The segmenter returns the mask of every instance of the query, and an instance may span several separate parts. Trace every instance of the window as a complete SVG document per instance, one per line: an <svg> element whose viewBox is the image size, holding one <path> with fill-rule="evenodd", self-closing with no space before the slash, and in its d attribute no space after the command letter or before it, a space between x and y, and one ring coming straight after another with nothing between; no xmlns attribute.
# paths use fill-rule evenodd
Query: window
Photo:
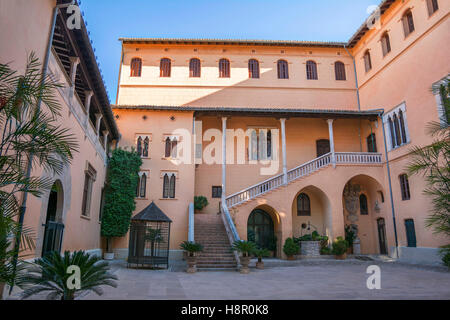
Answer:
<svg viewBox="0 0 450 320"><path fill-rule="evenodd" d="M192 60L191 58L189 65L190 77L200 77L201 75L201 64L199 59L195 58L193 58Z"/></svg>
<svg viewBox="0 0 450 320"><path fill-rule="evenodd" d="M82 206L82 216L89 217L90 215L90 207L93 189L93 184L96 178L96 171L88 162L87 167L85 171L85 175L83 191Z"/></svg>
<svg viewBox="0 0 450 320"><path fill-rule="evenodd" d="M372 68L372 66L370 52L367 50L364 55L364 59L365 69L366 72L370 71Z"/></svg>
<svg viewBox="0 0 450 320"><path fill-rule="evenodd" d="M130 67L130 76L133 77L139 77L141 76L142 66L142 60L139 58L134 58L131 60Z"/></svg>
<svg viewBox="0 0 450 320"><path fill-rule="evenodd" d="M142 153L142 137L139 136L137 140L137 152L140 156Z"/></svg>
<svg viewBox="0 0 450 320"><path fill-rule="evenodd" d="M146 196L147 175L146 173L141 173L143 172L139 173L137 188L136 193L136 197L139 198L145 198Z"/></svg>
<svg viewBox="0 0 450 320"><path fill-rule="evenodd" d="M316 140L316 147L317 157L320 157L326 154L330 153L331 150L330 145L330 141L326 139Z"/></svg>
<svg viewBox="0 0 450 320"><path fill-rule="evenodd" d="M381 43L383 56L386 56L391 50L390 40L389 36L387 32L385 32L382 37L381 39Z"/></svg>
<svg viewBox="0 0 450 320"><path fill-rule="evenodd" d="M346 81L346 75L345 66L343 62L338 61L336 62L335 63L335 76L336 80Z"/></svg>
<svg viewBox="0 0 450 320"><path fill-rule="evenodd" d="M259 63L258 61L254 59L250 59L248 63L249 77L250 78L259 78L260 76Z"/></svg>
<svg viewBox="0 0 450 320"><path fill-rule="evenodd" d="M165 157L168 158L177 158L177 142L178 142L176 137L167 137L165 140Z"/></svg>
<svg viewBox="0 0 450 320"><path fill-rule="evenodd" d="M407 10L404 15L403 14L402 20L404 31L405 37L406 37L413 32L414 32L415 28L414 25L413 16L411 10Z"/></svg>
<svg viewBox="0 0 450 320"><path fill-rule="evenodd" d="M406 174L403 174L399 176L400 181L400 185L401 189L402 200L410 200L410 190L408 178Z"/></svg>
<svg viewBox="0 0 450 320"><path fill-rule="evenodd" d="M362 193L359 197L360 210L360 214L363 215L367 215L369 214L368 209L368 204L367 197L363 194Z"/></svg>
<svg viewBox="0 0 450 320"><path fill-rule="evenodd" d="M175 189L176 177L175 173L165 173L163 177L163 198L166 199L170 199L168 198L174 199L175 197Z"/></svg>
<svg viewBox="0 0 450 320"><path fill-rule="evenodd" d="M367 142L367 146L368 152L376 153L377 152L376 139L375 133L372 133L366 138Z"/></svg>
<svg viewBox="0 0 450 320"><path fill-rule="evenodd" d="M386 114L383 119L386 131L391 137L387 139L388 145L388 151L390 151L406 144L409 142L409 135L407 126L406 111L406 107L404 103L392 111Z"/></svg>
<svg viewBox="0 0 450 320"><path fill-rule="evenodd" d="M430 16L439 9L438 2L437 0L427 0L427 4L429 16Z"/></svg>
<svg viewBox="0 0 450 320"><path fill-rule="evenodd" d="M171 75L171 60L167 58L163 58L160 62L160 77L170 77Z"/></svg>
<svg viewBox="0 0 450 320"><path fill-rule="evenodd" d="M252 160L268 160L272 159L273 152L272 151L273 146L272 141L272 131L269 129L252 129L250 134L249 159Z"/></svg>
<svg viewBox="0 0 450 320"><path fill-rule="evenodd" d="M310 200L309 196L304 193L301 193L297 198L297 215L300 216L311 216L311 211Z"/></svg>
<svg viewBox="0 0 450 320"><path fill-rule="evenodd" d="M230 76L230 63L228 59L220 59L219 64L219 77L222 78L229 78Z"/></svg>
<svg viewBox="0 0 450 320"><path fill-rule="evenodd" d="M318 80L317 65L314 61L307 61L306 66L307 79L310 80Z"/></svg>
<svg viewBox="0 0 450 320"><path fill-rule="evenodd" d="M136 141L136 150L137 152L140 156L145 158L148 157L149 153L149 147L150 139L148 135L138 135Z"/></svg>
<svg viewBox="0 0 450 320"><path fill-rule="evenodd" d="M407 242L407 246L410 247L415 247L417 246L414 221L413 219L406 219L405 222L405 227Z"/></svg>
<svg viewBox="0 0 450 320"><path fill-rule="evenodd" d="M278 60L277 65L278 75L278 79L287 79L289 78L288 69L288 65L287 61L283 60Z"/></svg>
<svg viewBox="0 0 450 320"><path fill-rule="evenodd" d="M221 198L222 194L222 187L220 186L212 186L212 198Z"/></svg>

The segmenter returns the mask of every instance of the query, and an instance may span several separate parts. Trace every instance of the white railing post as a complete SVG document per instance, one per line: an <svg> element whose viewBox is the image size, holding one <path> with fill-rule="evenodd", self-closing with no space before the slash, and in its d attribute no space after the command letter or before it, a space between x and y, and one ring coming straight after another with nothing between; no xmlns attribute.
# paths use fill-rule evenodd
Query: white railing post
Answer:
<svg viewBox="0 0 450 320"><path fill-rule="evenodd" d="M287 176L287 160L286 141L286 137L285 126L286 120L285 118L281 118L280 120L281 124L282 144L282 151L283 171L283 184L286 185L287 185L288 181Z"/></svg>
<svg viewBox="0 0 450 320"><path fill-rule="evenodd" d="M222 117L222 194L221 199L222 203L226 205L226 130L227 126L226 121L227 123L227 117Z"/></svg>
<svg viewBox="0 0 450 320"><path fill-rule="evenodd" d="M189 215L188 220L188 241L193 242L195 241L194 236L194 205L193 203L189 203L189 207L188 212Z"/></svg>
<svg viewBox="0 0 450 320"><path fill-rule="evenodd" d="M334 143L333 124L334 119L328 119L327 122L328 122L329 136L330 143L331 159L333 166L333 168L336 168L335 148Z"/></svg>

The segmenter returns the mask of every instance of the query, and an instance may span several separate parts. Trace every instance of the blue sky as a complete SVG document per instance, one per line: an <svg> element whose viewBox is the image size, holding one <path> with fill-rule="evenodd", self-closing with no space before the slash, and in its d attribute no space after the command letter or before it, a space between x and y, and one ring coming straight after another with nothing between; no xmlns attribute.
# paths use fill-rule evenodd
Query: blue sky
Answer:
<svg viewBox="0 0 450 320"><path fill-rule="evenodd" d="M367 9L370 5L379 4L380 0L270 0L113 0L81 0L81 6L90 36L93 41L111 101L115 104L121 48L118 37L215 38L328 41L347 41L368 16Z"/></svg>

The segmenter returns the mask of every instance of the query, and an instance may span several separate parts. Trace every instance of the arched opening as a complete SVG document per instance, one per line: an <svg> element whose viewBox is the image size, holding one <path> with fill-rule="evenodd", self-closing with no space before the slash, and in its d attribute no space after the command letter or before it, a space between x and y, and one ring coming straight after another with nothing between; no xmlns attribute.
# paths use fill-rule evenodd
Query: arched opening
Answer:
<svg viewBox="0 0 450 320"><path fill-rule="evenodd" d="M265 248L272 251L276 251L276 242L275 233L274 222L271 216L267 211L259 208L253 210L249 216L247 224L247 240L255 242L257 246L261 248Z"/></svg>
<svg viewBox="0 0 450 320"><path fill-rule="evenodd" d="M50 252L54 251L59 252L61 251L64 226L62 219L64 197L62 184L58 179L53 185L51 189L48 201L46 215L44 236L42 250L42 256L44 256Z"/></svg>
<svg viewBox="0 0 450 320"><path fill-rule="evenodd" d="M365 175L359 175L350 179L345 186L343 192L343 203L344 221L346 232L346 237L349 237L350 231L354 232L357 242L360 241L360 248L359 252L352 252L355 254L375 254L382 253L385 251L380 249L380 242L388 244L384 233L380 233L378 227L378 220L387 214L386 210L388 209L384 202L383 189L380 183L372 177ZM355 250L359 250L356 245Z"/></svg>

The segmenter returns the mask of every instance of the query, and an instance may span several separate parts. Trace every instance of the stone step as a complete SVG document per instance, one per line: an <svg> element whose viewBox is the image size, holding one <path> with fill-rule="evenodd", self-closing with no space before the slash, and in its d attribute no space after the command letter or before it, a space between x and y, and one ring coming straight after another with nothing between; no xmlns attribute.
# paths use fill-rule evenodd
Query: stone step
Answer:
<svg viewBox="0 0 450 320"><path fill-rule="evenodd" d="M224 267L228 267L232 268L233 267L237 267L237 266L236 262L216 262L200 263L198 262L196 266L198 267L196 268L211 268Z"/></svg>

